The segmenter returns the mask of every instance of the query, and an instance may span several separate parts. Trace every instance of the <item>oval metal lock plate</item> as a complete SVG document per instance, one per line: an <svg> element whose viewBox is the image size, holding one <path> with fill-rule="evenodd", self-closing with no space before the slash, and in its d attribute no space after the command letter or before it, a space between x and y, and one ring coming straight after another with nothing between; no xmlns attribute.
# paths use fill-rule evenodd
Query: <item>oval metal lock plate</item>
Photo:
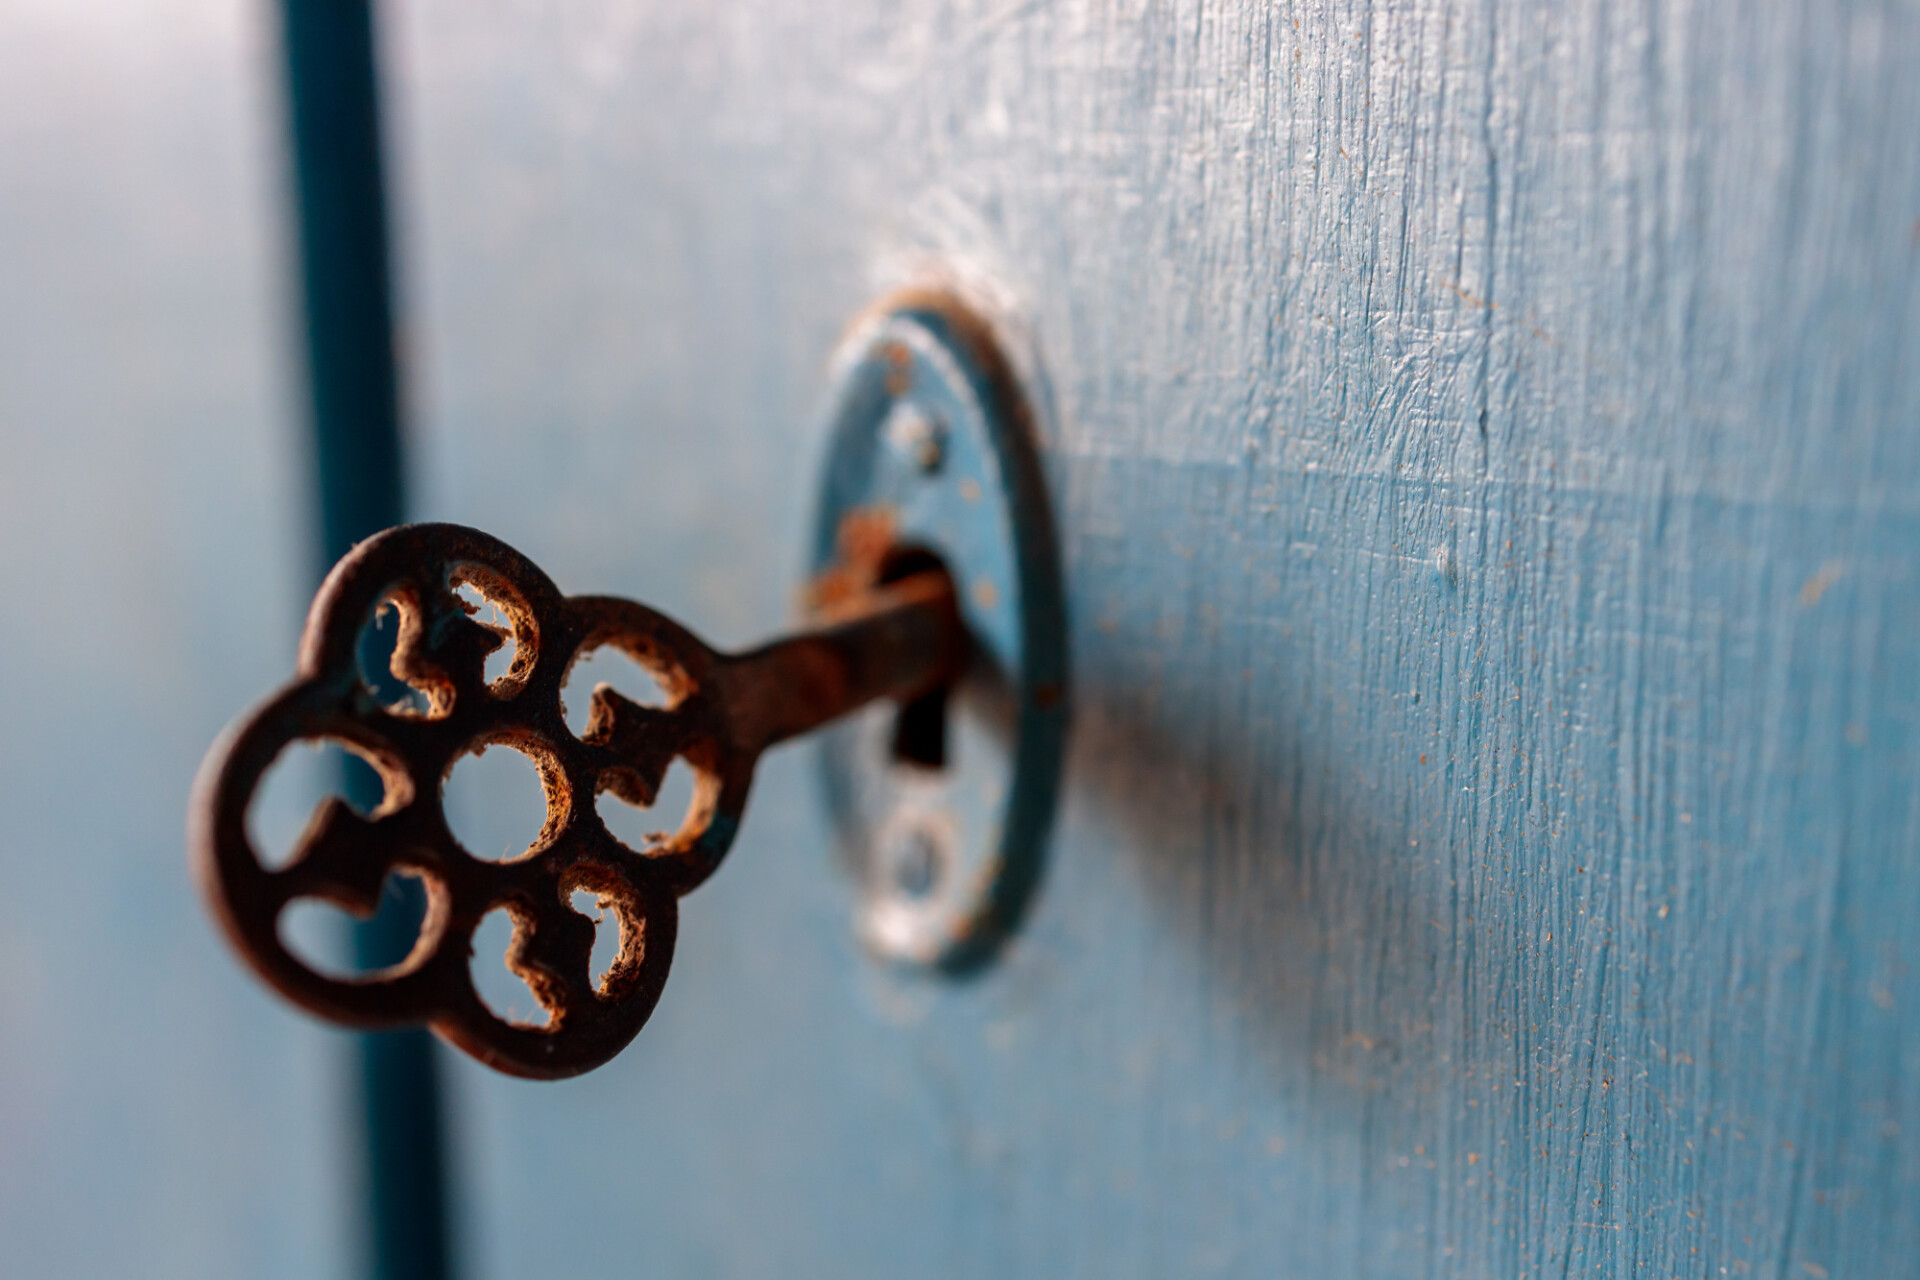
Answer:
<svg viewBox="0 0 1920 1280"><path fill-rule="evenodd" d="M1038 882L1061 773L1067 715L1066 627L1058 552L1028 405L987 325L950 295L908 292L885 300L856 323L834 360L828 458L812 556L816 575L834 563L848 520L890 523L896 545L935 554L952 575L974 647L973 662L947 707L943 765L933 769L894 757L895 709L872 708L829 733L822 744L827 790L843 843L861 887L859 931L874 951L896 960L960 970L985 962L1020 922Z"/></svg>

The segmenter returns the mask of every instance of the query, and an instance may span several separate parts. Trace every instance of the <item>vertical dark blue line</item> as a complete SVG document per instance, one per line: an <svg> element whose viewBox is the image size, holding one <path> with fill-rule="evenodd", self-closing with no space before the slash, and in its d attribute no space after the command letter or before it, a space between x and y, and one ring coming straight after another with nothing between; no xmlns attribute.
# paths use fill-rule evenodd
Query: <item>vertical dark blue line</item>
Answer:
<svg viewBox="0 0 1920 1280"><path fill-rule="evenodd" d="M279 0L289 123L296 187L312 441L320 522L319 568L322 573L357 541L403 519L403 474L373 16L367 0ZM366 1034L357 1044L358 1204L364 1274L376 1280L442 1280L450 1275L440 1093L434 1042L423 1030ZM417 931L422 904L416 883L394 882L376 918L355 929L355 951L362 966L389 965L404 955ZM348 800L369 809L380 799L380 782L364 764L348 759Z"/></svg>

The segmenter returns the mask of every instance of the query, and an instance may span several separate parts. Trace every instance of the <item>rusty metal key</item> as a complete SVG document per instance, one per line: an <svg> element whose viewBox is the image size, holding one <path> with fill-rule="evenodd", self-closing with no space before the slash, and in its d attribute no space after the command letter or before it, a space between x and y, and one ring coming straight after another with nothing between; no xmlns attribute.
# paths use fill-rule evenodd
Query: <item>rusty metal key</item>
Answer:
<svg viewBox="0 0 1920 1280"><path fill-rule="evenodd" d="M365 1028L421 1023L500 1071L531 1078L569 1077L602 1064L630 1042L655 1007L668 973L677 930L677 900L711 875L738 832L756 762L763 751L881 698L909 703L955 681L967 660L967 639L949 580L936 569L882 585L871 553L842 573L808 630L741 654L721 654L654 609L619 597L563 595L531 561L487 533L447 523L392 528L356 546L325 579L305 624L295 680L234 726L212 747L195 788L189 840L203 890L232 943L263 979L289 999L322 1017ZM314 898L366 917L393 873L416 875L426 885L426 916L411 952L395 966L355 978L319 974L286 947L278 925L291 903ZM385 785L382 803L364 818L336 796L320 804L286 865L268 868L247 834L247 808L280 752L301 742L333 742L369 760ZM499 743L533 759L546 795L546 823L527 851L504 862L478 859L452 835L442 805L442 786L460 757ZM507 960L547 1013L545 1025L508 1021L488 1009L471 980L472 934L486 914L504 906L515 922ZM647 806L676 757L695 773L695 796L682 826L639 850L608 832L593 803L602 790ZM577 735L564 720L560 696L572 664L602 646L622 650L656 678L667 705L642 706L603 686L594 690L587 727ZM359 673L358 640L375 611L391 603L401 614L391 672L421 695L422 706L386 705ZM569 904L580 890L596 894L621 928L619 954L597 984L589 974L595 924ZM458 590L473 587L505 614L505 628L480 621ZM484 664L509 639L516 648L507 672L488 680Z"/></svg>

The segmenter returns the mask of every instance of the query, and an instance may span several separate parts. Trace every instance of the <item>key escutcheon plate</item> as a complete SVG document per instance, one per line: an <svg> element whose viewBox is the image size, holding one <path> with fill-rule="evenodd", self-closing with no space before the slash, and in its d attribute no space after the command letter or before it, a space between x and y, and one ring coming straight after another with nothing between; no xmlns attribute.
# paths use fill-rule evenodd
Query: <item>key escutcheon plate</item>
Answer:
<svg viewBox="0 0 1920 1280"><path fill-rule="evenodd" d="M887 708L871 708L826 735L823 745L827 792L861 888L858 928L873 951L906 963L965 971L987 961L1021 922L1038 883L1060 778L1067 725L1067 650L1062 574L1031 409L994 333L978 312L947 292L915 290L885 298L853 326L834 363L827 463L813 549L815 573L839 574L861 564L860 546L921 548L947 567L972 644L972 662L948 706L945 767L932 770L896 760L890 746L894 718Z"/></svg>

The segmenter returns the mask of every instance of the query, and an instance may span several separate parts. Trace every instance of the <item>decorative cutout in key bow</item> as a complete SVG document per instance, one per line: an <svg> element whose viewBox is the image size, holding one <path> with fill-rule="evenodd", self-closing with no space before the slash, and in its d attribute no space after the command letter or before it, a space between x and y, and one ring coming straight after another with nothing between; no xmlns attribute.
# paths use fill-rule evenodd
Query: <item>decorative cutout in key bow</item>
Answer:
<svg viewBox="0 0 1920 1280"><path fill-rule="evenodd" d="M364 1027L423 1023L498 1070L535 1079L571 1076L607 1061L633 1038L658 1002L674 950L678 898L713 872L735 836L759 752L877 696L910 697L955 677L966 650L949 584L931 579L888 589L831 626L736 657L716 653L679 625L643 605L614 597L566 596L528 559L489 535L457 525L416 525L389 530L357 546L326 579L308 617L294 682L231 730L211 751L196 788L191 845L206 894L233 942L264 980L320 1016ZM356 979L320 975L289 951L278 932L280 914L297 899L318 899L366 916L392 873L415 874L426 884L427 910L417 943L400 964ZM267 869L247 834L246 812L255 792L281 750L298 741L335 741L371 761L385 784L384 802L365 818L334 797L320 805L286 866ZM461 756L498 743L527 754L540 770L549 815L527 852L504 862L475 858L451 834L442 805L443 783ZM474 930L488 912L504 906L516 923L506 960L548 1012L545 1025L508 1022L489 1010L474 988L469 965ZM610 835L593 806L598 791L650 805L673 759L684 759L697 777L694 799L680 830L637 852ZM669 705L644 707L603 686L595 691L587 728L576 737L564 721L560 693L577 658L611 644L654 675ZM392 672L426 697L423 709L384 706L359 675L355 650L367 621L389 601L402 613ZM589 976L595 924L569 904L585 889L619 920L621 950L598 985ZM472 585L508 615L508 631L477 622L457 591ZM508 672L489 683L485 662L510 637L516 650Z"/></svg>

